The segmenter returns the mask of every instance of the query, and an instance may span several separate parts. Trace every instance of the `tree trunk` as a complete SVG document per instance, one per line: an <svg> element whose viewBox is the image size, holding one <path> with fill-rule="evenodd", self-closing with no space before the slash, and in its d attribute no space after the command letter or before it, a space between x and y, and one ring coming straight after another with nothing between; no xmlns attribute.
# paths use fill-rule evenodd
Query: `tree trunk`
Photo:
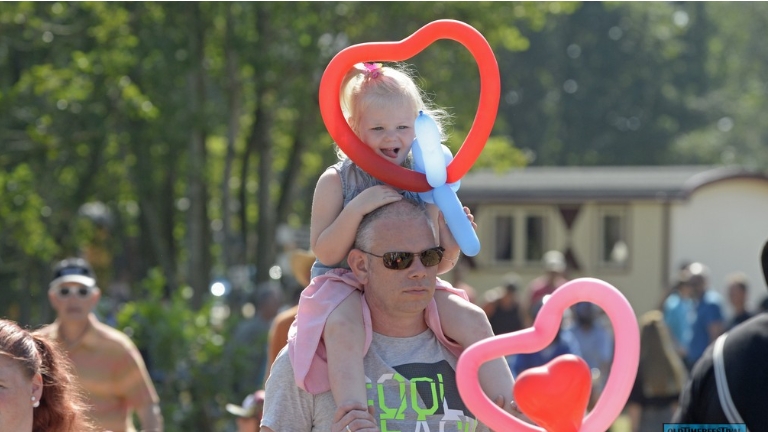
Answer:
<svg viewBox="0 0 768 432"><path fill-rule="evenodd" d="M262 126L253 130L257 133L252 137L259 157L257 172L258 182L257 202L258 206L256 259L256 282L260 283L269 280L269 269L274 263L275 254L274 249L275 230L274 225L274 206L270 199L270 186L272 181L273 149L269 134L270 119L257 117L256 121ZM266 7L259 7L257 11L256 21L259 34L259 45L263 44L268 45L268 36L270 32L268 27L269 19ZM264 86L258 86L262 89L259 96L259 103L263 115L271 110L265 108L265 93ZM267 66L269 62L263 62L261 69ZM266 54L267 50L258 50L261 52Z"/></svg>
<svg viewBox="0 0 768 432"><path fill-rule="evenodd" d="M188 219L188 250L189 256L186 282L193 288L192 306L197 309L201 306L208 290L210 275L210 240L209 221L207 212L206 169L206 156L205 143L206 137L204 108L205 104L204 61L204 38L205 30L201 17L200 4L190 5L191 17L190 51L192 58L192 66L189 73L191 130L188 157L188 191L189 207L187 215Z"/></svg>
<svg viewBox="0 0 768 432"><path fill-rule="evenodd" d="M232 13L232 3L226 3L226 24L225 51L227 79L228 105L229 119L227 133L227 145L223 177L221 181L222 207L221 211L222 223L222 230L221 241L223 260L225 269L229 269L235 262L233 246L234 237L232 233L231 222L231 196L229 182L231 176L235 153L235 145L240 127L241 87L238 75L238 60L236 51L233 46L234 36L234 19Z"/></svg>
<svg viewBox="0 0 768 432"><path fill-rule="evenodd" d="M306 147L306 139L304 135L307 125L307 116L301 111L296 120L294 128L295 134L291 150L284 173L282 177L279 201L275 212L277 221L282 221L286 220L292 204L294 200L294 192L299 173L301 166L301 159Z"/></svg>

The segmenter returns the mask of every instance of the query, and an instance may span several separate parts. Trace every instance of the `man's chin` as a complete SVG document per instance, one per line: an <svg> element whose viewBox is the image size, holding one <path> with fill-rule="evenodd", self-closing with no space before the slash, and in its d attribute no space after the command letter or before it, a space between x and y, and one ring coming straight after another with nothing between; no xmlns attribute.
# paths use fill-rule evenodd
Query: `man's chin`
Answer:
<svg viewBox="0 0 768 432"><path fill-rule="evenodd" d="M87 311L83 310L71 309L73 310L66 310L62 317L68 321L82 321L87 319L89 314Z"/></svg>
<svg viewBox="0 0 768 432"><path fill-rule="evenodd" d="M407 310L417 311L425 309L433 298L433 292L428 290L415 290L413 291L409 291L402 293L401 299L404 311Z"/></svg>

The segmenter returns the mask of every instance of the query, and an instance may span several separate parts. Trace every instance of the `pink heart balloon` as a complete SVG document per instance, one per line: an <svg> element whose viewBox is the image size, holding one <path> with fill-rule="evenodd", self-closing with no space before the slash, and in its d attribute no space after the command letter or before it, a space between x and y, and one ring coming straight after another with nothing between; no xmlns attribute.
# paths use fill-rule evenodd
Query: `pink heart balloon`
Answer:
<svg viewBox="0 0 768 432"><path fill-rule="evenodd" d="M542 428L531 425L512 416L500 408L487 397L481 388L478 379L479 368L485 362L508 355L541 351L551 343L560 327L563 314L568 307L580 302L593 302L603 309L612 323L615 337L614 360L607 382L595 407L583 420L580 431L606 431L619 415L624 407L632 388L638 368L640 341L639 328L632 307L619 290L602 280L591 278L580 278L568 282L555 291L542 306L532 327L516 332L497 336L480 341L467 348L458 359L456 374L459 392L468 409L482 422L493 430L502 431L530 431L543 432Z"/></svg>

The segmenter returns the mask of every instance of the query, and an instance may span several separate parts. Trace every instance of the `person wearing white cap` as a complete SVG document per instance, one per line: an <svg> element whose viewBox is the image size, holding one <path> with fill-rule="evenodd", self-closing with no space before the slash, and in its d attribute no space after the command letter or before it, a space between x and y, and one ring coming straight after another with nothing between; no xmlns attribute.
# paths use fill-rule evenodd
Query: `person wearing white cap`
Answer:
<svg viewBox="0 0 768 432"><path fill-rule="evenodd" d="M243 400L242 405L226 404L226 410L237 417L237 432L258 432L263 411L264 398L265 394L264 390L259 390L250 394Z"/></svg>
<svg viewBox="0 0 768 432"><path fill-rule="evenodd" d="M89 415L100 429L115 432L134 432L133 413L138 415L143 431L163 431L163 420L159 406L159 399L140 353L132 341L123 333L98 321L92 311L98 304L101 294L96 282L93 270L88 262L80 258L68 258L58 263L54 268L53 279L49 285L48 298L58 317L55 322L39 330L42 335L56 342L73 363L75 374L84 391L90 410Z"/></svg>

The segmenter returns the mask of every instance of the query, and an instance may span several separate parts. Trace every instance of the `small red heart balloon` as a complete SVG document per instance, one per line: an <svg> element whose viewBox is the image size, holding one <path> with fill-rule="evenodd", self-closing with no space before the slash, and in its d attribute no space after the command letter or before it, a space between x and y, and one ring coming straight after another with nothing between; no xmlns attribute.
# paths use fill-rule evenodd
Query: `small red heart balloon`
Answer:
<svg viewBox="0 0 768 432"><path fill-rule="evenodd" d="M543 366L527 369L518 376L513 391L515 400L522 412L548 432L577 432L581 427L591 391L591 376L589 367L585 361L579 357L571 354L559 356Z"/></svg>
<svg viewBox="0 0 768 432"><path fill-rule="evenodd" d="M346 155L365 171L387 184L401 189L424 193L432 189L424 174L386 162L358 138L347 123L340 106L340 89L345 74L357 63L379 61L403 61L413 57L438 39L454 39L466 47L478 63L480 82L480 95L477 112L469 133L453 160L447 167L447 183L453 183L461 179L475 162L490 135L497 113L500 94L500 80L497 62L492 50L486 40L477 30L465 23L453 20L437 20L426 25L407 38L397 42L378 42L353 45L341 51L331 60L322 77L319 90L320 109L323 120L332 138Z"/></svg>

